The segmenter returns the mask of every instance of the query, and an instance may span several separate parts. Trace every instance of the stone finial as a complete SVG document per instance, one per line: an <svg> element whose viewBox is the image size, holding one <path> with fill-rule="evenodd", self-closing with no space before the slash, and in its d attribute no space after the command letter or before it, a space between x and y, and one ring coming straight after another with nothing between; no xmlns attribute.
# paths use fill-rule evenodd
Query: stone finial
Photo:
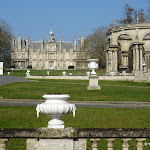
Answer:
<svg viewBox="0 0 150 150"><path fill-rule="evenodd" d="M74 35L74 51L76 51L76 35Z"/></svg>
<svg viewBox="0 0 150 150"><path fill-rule="evenodd" d="M29 38L28 32L27 34L27 38Z"/></svg>
<svg viewBox="0 0 150 150"><path fill-rule="evenodd" d="M44 38L42 33L41 38L42 41Z"/></svg>
<svg viewBox="0 0 150 150"><path fill-rule="evenodd" d="M21 35L19 33L19 39L21 39Z"/></svg>
<svg viewBox="0 0 150 150"><path fill-rule="evenodd" d="M81 47L85 46L84 45L84 36L82 34L81 39Z"/></svg>
<svg viewBox="0 0 150 150"><path fill-rule="evenodd" d="M111 25L110 23L109 28L112 28L112 24Z"/></svg>
<svg viewBox="0 0 150 150"><path fill-rule="evenodd" d="M137 13L136 18L136 23L139 23L139 17Z"/></svg>
<svg viewBox="0 0 150 150"><path fill-rule="evenodd" d="M50 35L54 35L53 34L52 27L49 33Z"/></svg>
<svg viewBox="0 0 150 150"><path fill-rule="evenodd" d="M113 26L117 25L116 24L115 18L114 17Z"/></svg>

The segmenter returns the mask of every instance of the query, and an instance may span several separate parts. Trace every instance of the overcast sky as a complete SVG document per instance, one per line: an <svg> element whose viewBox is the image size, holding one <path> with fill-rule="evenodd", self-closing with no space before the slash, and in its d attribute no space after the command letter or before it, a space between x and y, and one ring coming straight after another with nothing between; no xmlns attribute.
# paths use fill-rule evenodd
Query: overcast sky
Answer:
<svg viewBox="0 0 150 150"><path fill-rule="evenodd" d="M52 27L56 38L58 41L61 34L63 41L73 41L74 35L76 35L79 40L82 35L85 37L90 34L91 34L93 29L102 26L108 26L112 23L114 18L119 19L122 17L125 4L130 4L133 8L138 9L142 8L146 10L148 9L148 5L147 0L0 0L0 10L1 18L3 19L13 27L13 34L17 39L20 33L23 39L26 39L27 33L32 41L41 41L41 35L43 35L45 40L48 38L51 27Z"/></svg>

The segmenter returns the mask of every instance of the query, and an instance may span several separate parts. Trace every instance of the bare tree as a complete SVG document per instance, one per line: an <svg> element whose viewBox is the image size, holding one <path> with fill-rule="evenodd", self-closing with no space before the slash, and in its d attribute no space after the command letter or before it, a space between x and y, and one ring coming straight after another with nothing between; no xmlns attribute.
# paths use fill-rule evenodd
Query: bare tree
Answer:
<svg viewBox="0 0 150 150"><path fill-rule="evenodd" d="M137 15L139 19L138 18L138 22L145 22L146 20L146 14L144 13L144 9L135 10L135 9L128 4L127 3L124 7L123 16L125 16L121 19L116 21L120 24L125 24L136 23L137 21Z"/></svg>
<svg viewBox="0 0 150 150"><path fill-rule="evenodd" d="M146 0L148 1L148 5L147 16L147 21L150 21L150 0Z"/></svg>
<svg viewBox="0 0 150 150"><path fill-rule="evenodd" d="M12 31L11 33L12 28L6 21L0 18L0 61L3 61L4 65L4 68L10 67L11 57L11 49L12 35Z"/></svg>
<svg viewBox="0 0 150 150"><path fill-rule="evenodd" d="M87 37L85 40L85 46L84 48L91 52L91 56L89 57L94 58L100 59L99 60L99 67L103 69L104 67L105 69L105 63L106 59L104 50L106 49L106 45L107 39L106 32L108 31L108 27L105 27L101 26L103 27L99 27L93 30L93 33L88 36Z"/></svg>

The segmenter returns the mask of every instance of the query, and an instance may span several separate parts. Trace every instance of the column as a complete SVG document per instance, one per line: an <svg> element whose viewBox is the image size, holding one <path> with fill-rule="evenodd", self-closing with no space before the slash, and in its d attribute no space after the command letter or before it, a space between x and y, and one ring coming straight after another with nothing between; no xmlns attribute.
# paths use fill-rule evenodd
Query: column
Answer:
<svg viewBox="0 0 150 150"><path fill-rule="evenodd" d="M6 150L6 142L9 140L7 139L0 139L0 150Z"/></svg>
<svg viewBox="0 0 150 150"><path fill-rule="evenodd" d="M136 59L135 57L136 55L135 46L133 46L133 70L135 73L136 68L136 64L135 66L136 63Z"/></svg>
<svg viewBox="0 0 150 150"><path fill-rule="evenodd" d="M140 71L143 71L143 56L142 49L142 45L140 45L140 50L139 48L140 52Z"/></svg>
<svg viewBox="0 0 150 150"><path fill-rule="evenodd" d="M122 144L123 150L129 150L129 146L128 142L132 139L130 138L124 138L126 139L121 139L123 142L123 146Z"/></svg>
<svg viewBox="0 0 150 150"><path fill-rule="evenodd" d="M137 150L143 150L143 141L146 141L146 138L137 138L135 139L137 142Z"/></svg>
<svg viewBox="0 0 150 150"><path fill-rule="evenodd" d="M109 72L109 58L108 49L106 52L106 74L110 73Z"/></svg>
<svg viewBox="0 0 150 150"><path fill-rule="evenodd" d="M127 67L129 65L128 60L128 54L126 57L127 65L126 63Z"/></svg>
<svg viewBox="0 0 150 150"><path fill-rule="evenodd" d="M138 45L135 45L136 55L136 71L139 71L139 52Z"/></svg>
<svg viewBox="0 0 150 150"><path fill-rule="evenodd" d="M107 150L113 150L113 146L114 148L113 143L115 140L114 138L108 138L107 140L106 138L107 144Z"/></svg>
<svg viewBox="0 0 150 150"><path fill-rule="evenodd" d="M116 75L117 71L117 66L118 68L117 64L118 66L117 61L117 54L118 46L116 45L110 45L109 48L109 54L110 52L109 60L110 66L109 73L112 72L114 72Z"/></svg>
<svg viewBox="0 0 150 150"><path fill-rule="evenodd" d="M127 56L125 56L125 66L127 66Z"/></svg>
<svg viewBox="0 0 150 150"><path fill-rule="evenodd" d="M112 61L112 51L110 51L110 60L109 58L110 62L109 61L110 65L110 70L108 71L112 72L112 64L113 66Z"/></svg>
<svg viewBox="0 0 150 150"><path fill-rule="evenodd" d="M98 150L98 141L99 143L100 139L95 139L97 138L93 139L90 139L90 140L92 143L92 150Z"/></svg>
<svg viewBox="0 0 150 150"><path fill-rule="evenodd" d="M118 63L117 58L117 50L113 53L115 53L115 59L114 57L115 61L115 71L117 74L118 66L117 68Z"/></svg>

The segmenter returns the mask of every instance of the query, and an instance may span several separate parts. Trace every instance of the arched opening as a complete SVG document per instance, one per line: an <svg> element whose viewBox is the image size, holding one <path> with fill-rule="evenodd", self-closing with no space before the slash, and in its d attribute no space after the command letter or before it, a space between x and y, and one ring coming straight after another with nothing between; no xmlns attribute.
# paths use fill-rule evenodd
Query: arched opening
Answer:
<svg viewBox="0 0 150 150"><path fill-rule="evenodd" d="M132 73L133 69L133 46L132 44L129 48L128 55L128 73Z"/></svg>
<svg viewBox="0 0 150 150"><path fill-rule="evenodd" d="M119 48L118 46L118 71L121 72L126 72L124 73L128 72L129 68L129 64L128 62L129 58L128 54L129 56L129 46L132 41L132 39L130 35L126 34L121 34L118 38L117 40ZM131 56L130 57L132 56L133 57L131 52L130 51Z"/></svg>
<svg viewBox="0 0 150 150"><path fill-rule="evenodd" d="M143 57L143 66L144 70L143 68L144 72L147 72L149 67L150 67L150 53L146 52L149 51L150 47L149 49L150 41L150 32L149 32L146 34L145 35L142 40L144 40L142 41L146 44L144 44Z"/></svg>

